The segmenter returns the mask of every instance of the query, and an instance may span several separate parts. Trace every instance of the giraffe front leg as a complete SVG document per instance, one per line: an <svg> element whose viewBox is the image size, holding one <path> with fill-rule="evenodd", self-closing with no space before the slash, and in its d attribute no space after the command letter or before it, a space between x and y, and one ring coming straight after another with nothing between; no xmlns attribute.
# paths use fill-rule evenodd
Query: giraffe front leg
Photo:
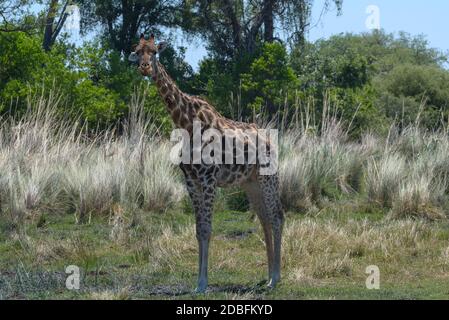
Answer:
<svg viewBox="0 0 449 320"><path fill-rule="evenodd" d="M200 222L197 225L197 236L199 248L199 269L197 287L195 291L197 293L203 293L206 291L208 284L208 253L209 249L210 237L211 232L210 231L211 227L210 223Z"/></svg>
<svg viewBox="0 0 449 320"><path fill-rule="evenodd" d="M212 218L213 204L215 196L215 191L216 183L214 182L203 187L203 204L196 217L196 234L199 246L199 267L198 284L196 290L197 293L204 293L208 285L208 260L209 246L212 228Z"/></svg>
<svg viewBox="0 0 449 320"><path fill-rule="evenodd" d="M199 247L199 267L198 286L194 292L204 292L207 287L207 274L208 240L207 234L206 232L208 228L203 222L203 205L204 201L203 194L203 189L198 179L192 178L188 167L180 166L185 175L186 185L189 195L191 199L192 205L196 219L196 236L198 241Z"/></svg>
<svg viewBox="0 0 449 320"><path fill-rule="evenodd" d="M277 211L272 223L272 230L274 242L273 265L272 274L271 272L271 277L268 286L273 289L280 280L281 276L281 246L282 240L283 218L283 211Z"/></svg>

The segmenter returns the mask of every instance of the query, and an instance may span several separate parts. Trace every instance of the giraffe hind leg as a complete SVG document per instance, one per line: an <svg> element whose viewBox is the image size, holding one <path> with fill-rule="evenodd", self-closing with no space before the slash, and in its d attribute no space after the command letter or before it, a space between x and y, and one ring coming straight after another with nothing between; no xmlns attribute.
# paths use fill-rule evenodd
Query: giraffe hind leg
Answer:
<svg viewBox="0 0 449 320"><path fill-rule="evenodd" d="M269 282L272 278L273 273L274 253L273 238L271 222L267 214L267 211L264 202L261 189L257 179L246 183L242 186L246 193L252 209L257 215L261 223L263 230L264 234L268 265L268 276Z"/></svg>
<svg viewBox="0 0 449 320"><path fill-rule="evenodd" d="M272 233L273 247L273 260L272 271L269 283L269 287L275 287L280 280L281 274L281 253L282 235L284 220L284 213L283 211L279 193L279 180L277 175L273 175L271 176L258 176L258 180L266 210L266 213L270 223Z"/></svg>

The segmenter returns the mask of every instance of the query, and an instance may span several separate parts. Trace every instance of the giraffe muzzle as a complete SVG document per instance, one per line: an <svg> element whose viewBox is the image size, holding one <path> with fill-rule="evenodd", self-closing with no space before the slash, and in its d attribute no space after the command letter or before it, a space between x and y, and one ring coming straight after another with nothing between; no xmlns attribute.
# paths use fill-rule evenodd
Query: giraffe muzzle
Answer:
<svg viewBox="0 0 449 320"><path fill-rule="evenodd" d="M151 73L151 68L149 63L142 63L139 67L140 72L145 76L149 76Z"/></svg>

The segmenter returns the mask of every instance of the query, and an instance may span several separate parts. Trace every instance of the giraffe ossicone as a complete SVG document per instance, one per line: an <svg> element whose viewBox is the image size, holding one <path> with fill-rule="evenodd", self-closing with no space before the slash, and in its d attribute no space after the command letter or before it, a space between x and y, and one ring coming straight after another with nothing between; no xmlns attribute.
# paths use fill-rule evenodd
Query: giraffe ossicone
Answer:
<svg viewBox="0 0 449 320"><path fill-rule="evenodd" d="M257 214L261 222L265 240L268 263L268 287L274 287L280 279L281 269L281 244L284 216L279 193L279 180L277 172L277 132L273 135L260 135L260 129L254 124L234 121L224 117L207 101L199 97L189 95L181 91L167 73L164 67L157 59L157 55L166 47L166 42L156 45L154 35L150 36L148 40L142 34L129 57L130 61L137 63L139 72L145 76L151 76L177 129L182 129L180 134L171 134L174 141L185 140L171 151L170 156L176 158L181 152L181 160L178 165L184 173L186 185L195 212L196 224L196 233L199 249L199 272L196 292L203 293L208 287L208 257L214 198L218 187L240 186L245 190L252 208ZM260 158L254 151L259 145L267 147ZM195 120L199 122L201 137L194 135ZM214 144L213 136L220 136L221 144ZM204 149L210 156L203 159ZM251 136L256 136L258 143L251 140ZM268 171L273 164L275 169L273 172ZM199 143L194 144L194 139L199 139ZM221 155L223 162L217 161ZM214 151L220 151L218 157ZM202 138L206 132L206 139Z"/></svg>

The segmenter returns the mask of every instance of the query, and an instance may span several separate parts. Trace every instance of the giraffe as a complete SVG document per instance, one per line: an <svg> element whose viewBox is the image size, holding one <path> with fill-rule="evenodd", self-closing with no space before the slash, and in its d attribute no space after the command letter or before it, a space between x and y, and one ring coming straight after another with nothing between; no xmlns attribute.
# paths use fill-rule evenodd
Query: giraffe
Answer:
<svg viewBox="0 0 449 320"><path fill-rule="evenodd" d="M208 285L208 259L209 245L211 237L213 205L217 187L240 186L246 193L251 206L256 213L262 225L268 263L268 287L273 289L280 280L281 258L281 239L284 220L284 215L279 194L279 179L277 174L267 175L260 175L259 170L262 165L258 162L249 164L246 157L243 164L206 164L202 162L198 164L180 164L180 168L184 174L186 187L192 202L195 214L196 228L196 237L198 241L199 255L197 293L204 293ZM166 43L162 42L156 45L153 33L147 41L142 33L139 42L134 46L129 57L130 61L138 64L138 69L143 76L150 76L154 82L176 127L184 129L192 136L194 121L200 121L202 131L211 128L223 132L230 129L238 133L244 130L255 131L259 128L254 124L239 122L228 119L219 114L214 107L205 100L199 97L189 95L181 91L167 73L164 67L156 57L166 48ZM248 139L244 139L246 156L249 144ZM240 135L236 133L235 138L240 139Z"/></svg>

